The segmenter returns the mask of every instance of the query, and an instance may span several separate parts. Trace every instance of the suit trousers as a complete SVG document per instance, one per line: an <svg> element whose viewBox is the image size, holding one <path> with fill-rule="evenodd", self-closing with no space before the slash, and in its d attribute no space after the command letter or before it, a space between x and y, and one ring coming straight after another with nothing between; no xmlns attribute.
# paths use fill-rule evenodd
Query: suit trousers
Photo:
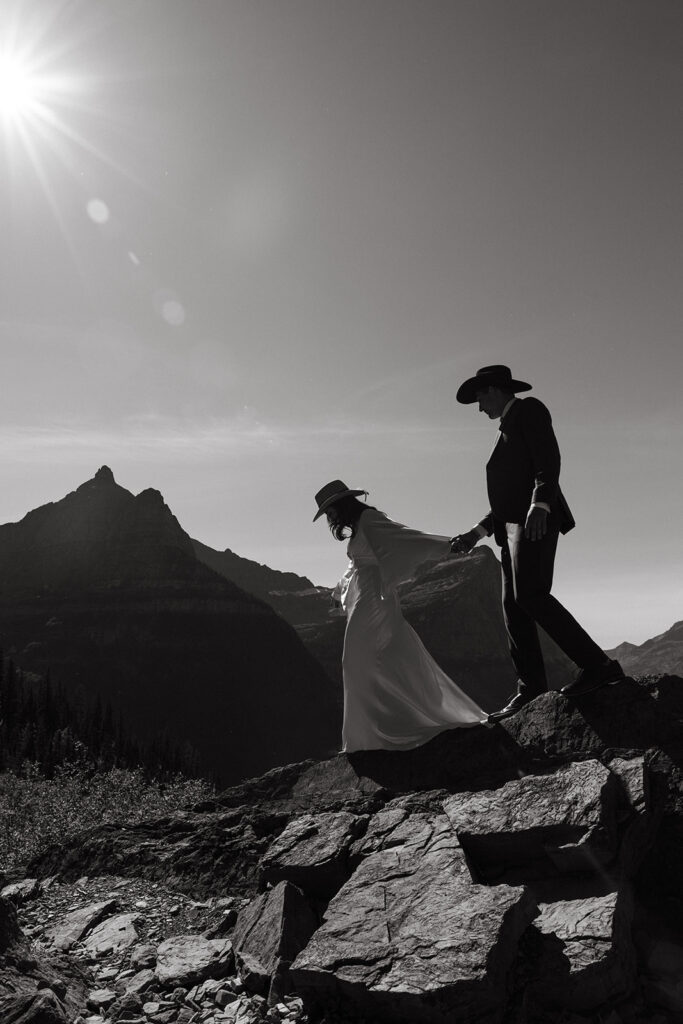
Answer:
<svg viewBox="0 0 683 1024"><path fill-rule="evenodd" d="M517 524L506 524L505 536L501 535L502 595L504 617L512 659L518 674L518 692L531 697L547 691L547 680L537 627L541 627L572 661L582 668L594 668L604 660L604 653L573 617L551 593L555 557L559 532L551 527L542 539L532 541L524 538L524 527Z"/></svg>

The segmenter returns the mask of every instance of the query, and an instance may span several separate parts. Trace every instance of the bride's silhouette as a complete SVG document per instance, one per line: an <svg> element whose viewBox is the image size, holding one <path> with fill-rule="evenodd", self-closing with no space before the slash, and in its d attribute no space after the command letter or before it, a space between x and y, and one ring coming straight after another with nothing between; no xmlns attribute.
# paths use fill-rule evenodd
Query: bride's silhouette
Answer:
<svg viewBox="0 0 683 1024"><path fill-rule="evenodd" d="M419 746L443 730L480 724L487 721L487 714L453 682L431 657L415 632L403 617L395 585L413 576L418 565L449 556L450 538L422 533L390 520L385 514L359 500L362 490L348 488L341 480L333 480L315 495L318 508L314 521L325 513L333 535L339 540L349 538L347 551L351 564L333 592L333 601L347 616L343 656L344 701L343 750L386 749L406 749Z"/></svg>

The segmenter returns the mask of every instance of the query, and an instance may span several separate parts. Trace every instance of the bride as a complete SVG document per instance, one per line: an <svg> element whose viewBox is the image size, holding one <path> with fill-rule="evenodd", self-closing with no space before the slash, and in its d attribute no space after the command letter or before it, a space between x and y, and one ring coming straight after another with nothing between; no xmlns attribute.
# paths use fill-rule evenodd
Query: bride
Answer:
<svg viewBox="0 0 683 1024"><path fill-rule="evenodd" d="M443 730L485 724L488 715L445 674L428 653L417 635L402 615L396 588L398 583L413 576L419 564L447 557L451 553L449 537L421 533L390 520L385 514L357 499L368 492L349 488L340 480L333 480L315 495L318 510L313 522L325 513L332 534L340 541L350 537L347 551L350 561L348 569L333 591L333 601L345 611L347 618L343 655L344 706L343 750L347 752L379 748L395 750L419 746Z"/></svg>

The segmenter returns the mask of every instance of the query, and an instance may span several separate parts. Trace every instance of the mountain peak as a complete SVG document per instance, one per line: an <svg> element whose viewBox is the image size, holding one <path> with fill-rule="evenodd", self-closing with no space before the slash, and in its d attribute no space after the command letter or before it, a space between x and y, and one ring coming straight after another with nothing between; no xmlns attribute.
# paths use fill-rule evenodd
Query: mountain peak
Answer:
<svg viewBox="0 0 683 1024"><path fill-rule="evenodd" d="M102 465L95 475L94 481L101 484L115 484L115 479L112 471L107 465Z"/></svg>
<svg viewBox="0 0 683 1024"><path fill-rule="evenodd" d="M94 489L101 490L109 490L114 488L122 490L116 482L112 471L108 466L104 465L99 468L94 477L86 481L77 488L77 492L88 492Z"/></svg>

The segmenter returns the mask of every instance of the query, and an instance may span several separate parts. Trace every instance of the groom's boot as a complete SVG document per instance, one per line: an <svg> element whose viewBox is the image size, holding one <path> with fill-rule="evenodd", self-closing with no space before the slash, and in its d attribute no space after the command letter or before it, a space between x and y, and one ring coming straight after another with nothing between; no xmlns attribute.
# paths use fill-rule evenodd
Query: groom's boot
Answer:
<svg viewBox="0 0 683 1024"><path fill-rule="evenodd" d="M506 706L499 710L489 714L488 719L489 722L495 722L513 715L531 702L538 694L522 691L516 693L509 701Z"/></svg>
<svg viewBox="0 0 683 1024"><path fill-rule="evenodd" d="M625 675L619 661L606 658L602 664L589 668L582 669L574 681L564 686L560 691L565 697L578 697L592 692L606 685L614 685L624 679Z"/></svg>

